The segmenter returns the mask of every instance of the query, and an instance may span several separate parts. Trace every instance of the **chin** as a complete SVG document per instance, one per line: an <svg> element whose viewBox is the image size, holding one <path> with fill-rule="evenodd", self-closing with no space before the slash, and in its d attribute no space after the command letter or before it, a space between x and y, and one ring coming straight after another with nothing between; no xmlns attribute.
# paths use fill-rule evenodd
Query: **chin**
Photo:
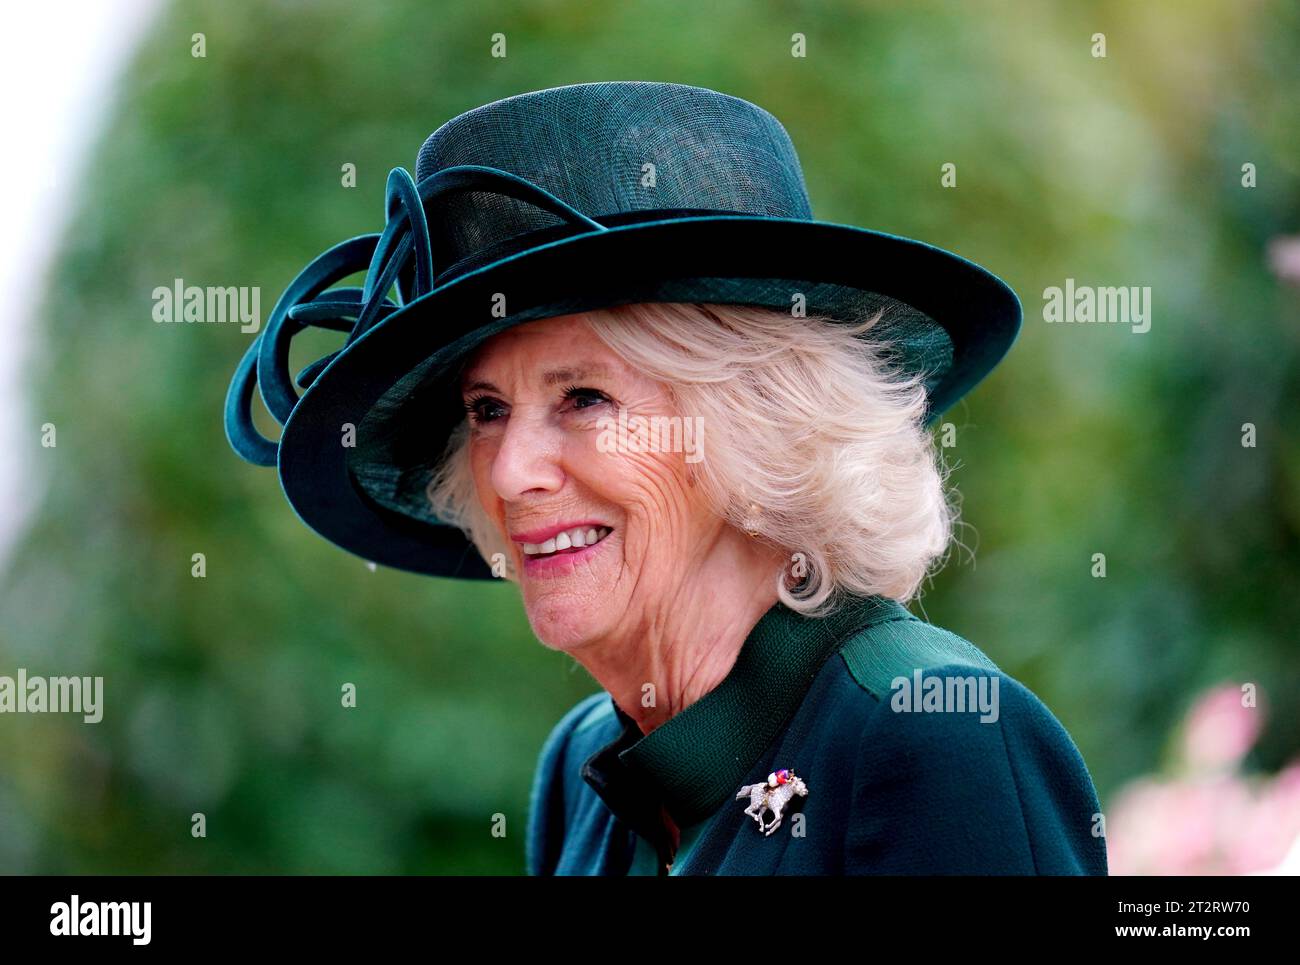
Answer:
<svg viewBox="0 0 1300 965"><path fill-rule="evenodd" d="M521 559L519 581L523 602L533 632L542 643L551 649L570 651L607 634L623 607L617 606L615 588L618 584L619 535L616 530L611 536L579 552L571 552L545 559Z"/></svg>
<svg viewBox="0 0 1300 965"><path fill-rule="evenodd" d="M592 612L591 604L587 601L580 601L567 594L542 591L535 594L525 593L525 608L530 625L537 639L550 649L568 652L577 648L598 635L604 621L601 616Z"/></svg>

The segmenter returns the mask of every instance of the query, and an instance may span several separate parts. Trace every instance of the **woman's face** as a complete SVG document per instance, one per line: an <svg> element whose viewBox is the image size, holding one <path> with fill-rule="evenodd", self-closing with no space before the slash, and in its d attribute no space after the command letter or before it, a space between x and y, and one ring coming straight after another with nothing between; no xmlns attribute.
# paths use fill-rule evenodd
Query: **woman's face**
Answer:
<svg viewBox="0 0 1300 965"><path fill-rule="evenodd" d="M690 480L689 467L682 452L600 451L601 420L617 420L622 406L628 418L678 415L666 386L629 368L573 314L524 324L495 336L481 348L468 367L461 384L471 423L470 458L479 500L508 543L532 628L543 643L561 650L642 625L678 593L701 559L722 538L723 522L710 512Z"/></svg>

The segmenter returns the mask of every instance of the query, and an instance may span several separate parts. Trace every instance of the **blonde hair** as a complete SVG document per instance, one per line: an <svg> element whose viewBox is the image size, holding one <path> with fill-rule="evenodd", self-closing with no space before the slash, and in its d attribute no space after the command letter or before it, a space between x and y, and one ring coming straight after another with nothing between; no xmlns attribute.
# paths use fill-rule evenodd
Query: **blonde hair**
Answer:
<svg viewBox="0 0 1300 965"><path fill-rule="evenodd" d="M945 496L946 468L923 422L927 397L922 375L900 376L885 359L885 346L863 337L881 315L854 325L760 307L681 303L638 303L589 312L583 316L596 336L629 365L667 385L682 416L703 416L708 430L707 457L691 466L702 493L721 518L784 550L806 573L800 584L788 586L789 564L774 574L780 599L791 608L812 616L824 615L840 591L860 596L880 595L906 602L916 595L933 562L946 554L959 511ZM438 518L461 528L484 556L506 551L501 537L481 509L469 467L466 423L456 429L427 491Z"/></svg>

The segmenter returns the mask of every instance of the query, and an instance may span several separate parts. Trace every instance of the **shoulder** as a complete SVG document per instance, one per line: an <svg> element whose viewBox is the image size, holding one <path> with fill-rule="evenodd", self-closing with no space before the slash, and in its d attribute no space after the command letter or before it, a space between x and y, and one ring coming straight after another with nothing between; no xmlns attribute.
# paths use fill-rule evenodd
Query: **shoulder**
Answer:
<svg viewBox="0 0 1300 965"><path fill-rule="evenodd" d="M600 691L581 700L564 715L547 736L540 751L530 791L526 841L527 870L530 875L546 874L553 863L563 839L572 797L577 789L565 783L564 774L574 772L571 762L585 759L617 735L618 724L608 692Z"/></svg>
<svg viewBox="0 0 1300 965"><path fill-rule="evenodd" d="M1000 668L978 647L958 635L909 615L876 624L856 633L839 651L859 702L853 808L862 818L854 822L847 842L849 867L857 860L874 869L897 873L1107 874L1099 804L1089 772L1071 736L1036 694Z"/></svg>
<svg viewBox="0 0 1300 965"><path fill-rule="evenodd" d="M899 605L894 605L885 617L854 633L840 648L840 655L853 678L864 691L878 699L891 695L899 677L909 677L919 668L923 670L958 665L995 672L999 669L980 648L954 633L920 619Z"/></svg>

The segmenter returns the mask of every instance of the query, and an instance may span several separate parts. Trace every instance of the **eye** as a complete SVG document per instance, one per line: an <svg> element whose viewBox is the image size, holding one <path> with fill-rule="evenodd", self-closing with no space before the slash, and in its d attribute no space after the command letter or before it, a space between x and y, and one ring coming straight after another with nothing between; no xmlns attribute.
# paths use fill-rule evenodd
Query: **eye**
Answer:
<svg viewBox="0 0 1300 965"><path fill-rule="evenodd" d="M506 407L498 400L488 395L479 395L470 398L464 402L464 406L473 424L478 425L494 421L504 415Z"/></svg>
<svg viewBox="0 0 1300 965"><path fill-rule="evenodd" d="M578 410L591 408L596 405L612 401L607 395L599 390L593 388L574 386L570 386L564 390L564 398L573 400L573 408Z"/></svg>

